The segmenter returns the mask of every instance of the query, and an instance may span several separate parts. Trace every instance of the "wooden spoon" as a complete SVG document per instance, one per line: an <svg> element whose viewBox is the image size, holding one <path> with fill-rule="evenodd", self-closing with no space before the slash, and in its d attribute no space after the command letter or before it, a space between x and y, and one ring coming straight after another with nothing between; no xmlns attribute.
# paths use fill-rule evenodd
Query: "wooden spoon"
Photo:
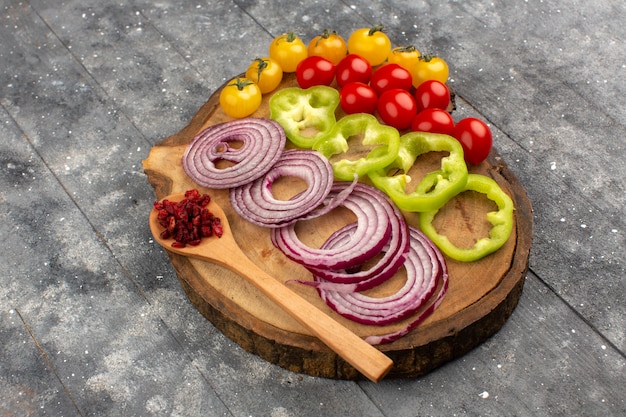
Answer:
<svg viewBox="0 0 626 417"><path fill-rule="evenodd" d="M192 257L216 263L230 269L245 278L309 330L335 352L369 379L376 382L383 378L393 365L392 360L381 352L297 294L280 282L262 270L246 256L236 242L225 214L219 205L212 200L206 208L215 216L220 218L223 226L223 235L219 238L215 237L203 238L199 245L177 248L171 247L172 239L163 239L159 236L163 228L158 221L156 208L151 211L149 221L151 230L155 240L167 250L180 255ZM169 200L176 202L185 198L183 193L164 197Z"/></svg>

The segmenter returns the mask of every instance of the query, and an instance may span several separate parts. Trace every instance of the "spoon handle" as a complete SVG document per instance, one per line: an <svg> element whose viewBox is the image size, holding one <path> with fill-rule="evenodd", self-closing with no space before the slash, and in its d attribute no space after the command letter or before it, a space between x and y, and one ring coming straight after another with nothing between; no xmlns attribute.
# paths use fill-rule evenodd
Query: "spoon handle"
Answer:
<svg viewBox="0 0 626 417"><path fill-rule="evenodd" d="M393 361L384 354L323 312L283 284L262 270L255 264L237 247L230 250L239 250L237 255L231 252L231 260L237 258L237 262L230 262L223 264L233 271L244 277L304 326L336 353L372 381L377 382L381 380L392 367Z"/></svg>

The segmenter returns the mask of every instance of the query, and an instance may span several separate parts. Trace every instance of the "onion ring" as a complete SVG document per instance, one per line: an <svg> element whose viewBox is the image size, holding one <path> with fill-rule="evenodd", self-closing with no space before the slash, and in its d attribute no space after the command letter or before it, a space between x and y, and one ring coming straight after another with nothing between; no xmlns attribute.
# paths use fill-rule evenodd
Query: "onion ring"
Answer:
<svg viewBox="0 0 626 417"><path fill-rule="evenodd" d="M334 181L332 167L326 158L317 151L293 149L284 151L279 159L271 169L261 178L230 190L230 199L232 207L247 221L263 227L280 227L294 222L322 204L330 192ZM275 198L272 193L271 188L275 180L285 176L291 176L303 179L307 184L307 189L288 200L280 200Z"/></svg>
<svg viewBox="0 0 626 417"><path fill-rule="evenodd" d="M271 169L282 153L286 142L286 137L283 129L278 123L270 119L254 118L245 118L210 126L198 133L187 147L182 159L183 168L189 177L198 184L207 188L222 189L236 187L257 179ZM218 161L228 161L234 165L221 169L215 166ZM234 143L241 144L241 147L234 147Z"/></svg>

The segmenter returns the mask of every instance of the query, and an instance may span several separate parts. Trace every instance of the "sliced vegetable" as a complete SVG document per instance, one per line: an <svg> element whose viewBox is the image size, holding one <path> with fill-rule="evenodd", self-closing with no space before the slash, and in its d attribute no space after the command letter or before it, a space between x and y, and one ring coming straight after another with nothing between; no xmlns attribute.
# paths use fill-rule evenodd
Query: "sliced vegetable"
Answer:
<svg viewBox="0 0 626 417"><path fill-rule="evenodd" d="M307 89L303 89L296 87L282 89L273 95L270 100L270 118L278 122L283 128L288 139L297 146L303 148L311 148L316 141L328 134L330 130L336 123L335 110L339 104L339 94L337 90L331 87L323 86L315 86Z"/></svg>
<svg viewBox="0 0 626 417"><path fill-rule="evenodd" d="M263 176L274 164L279 158L285 146L286 138L283 130L277 122L268 119L254 118L245 118L210 126L197 134L187 147L182 158L182 164L185 171L190 178L198 184L208 188L221 189L239 186Z"/></svg>
<svg viewBox="0 0 626 417"><path fill-rule="evenodd" d="M318 289L321 297L336 312L345 317L362 324L381 326L397 322L415 313L430 300L441 281L447 274L446 266L436 248L415 228L409 227L410 244L404 265L406 271L407 279L404 285L394 294L382 298L368 296L357 292L350 292L330 291L322 288ZM445 293L446 286L442 284L440 293L437 298L443 297L441 292Z"/></svg>
<svg viewBox="0 0 626 417"><path fill-rule="evenodd" d="M372 345L389 343L402 337L407 334L421 323L433 313L443 300L447 292L449 284L449 277L445 261L440 251L433 247L431 242L415 229L411 227L410 230L412 238L421 242L424 249L425 247L429 253L428 248L433 249L434 255L437 259L441 270L440 282L431 296L427 302L422 304L422 307L418 309L416 313L411 319L409 323L400 330L382 335L369 336L364 339ZM415 244L412 244L411 247L419 247ZM425 263L424 258L421 263Z"/></svg>
<svg viewBox="0 0 626 417"><path fill-rule="evenodd" d="M254 181L230 190L230 202L235 211L248 221L263 227L279 227L296 221L320 205L326 198L330 192L333 184L333 171L328 160L316 151L294 149L284 151L280 158L264 176ZM274 197L272 193L272 185L277 179L288 176L302 178L307 184L307 189L288 200L282 200Z"/></svg>
<svg viewBox="0 0 626 417"><path fill-rule="evenodd" d="M395 203L400 209L413 212L421 212L434 210L440 208L451 198L460 192L466 184L468 176L467 166L463 158L463 149L457 140L450 136L423 132L410 132L400 137L400 145L398 156L393 163L383 168L369 172L369 177L375 186L384 191ZM407 174L419 156L432 151L445 151L450 153L441 159L441 169L430 173L423 178L413 192L406 193L406 185L412 180ZM397 174L394 172L400 170Z"/></svg>
<svg viewBox="0 0 626 417"><path fill-rule="evenodd" d="M389 164L396 158L400 143L399 133L396 129L379 123L372 114L354 114L343 117L331 130L328 134L314 144L313 148L321 153L329 159L333 168L335 179L350 181L356 175L361 176L366 175L369 171L379 169ZM343 159L333 161L332 157L349 151L351 147L348 140L353 137L359 137L365 155L357 159Z"/></svg>
<svg viewBox="0 0 626 417"><path fill-rule="evenodd" d="M386 281L394 275L404 263L409 249L409 238L408 229L401 213L393 204L382 204L380 209L384 209L391 220L391 230L387 244L382 250L377 262L367 268L362 267L338 270L333 270L325 268L307 267L314 275L314 281L297 280L297 282L320 289L344 292L354 292L368 290ZM352 223L332 234L321 248L327 250L340 247L349 242L358 223Z"/></svg>
<svg viewBox="0 0 626 417"><path fill-rule="evenodd" d="M219 96L220 106L227 115L234 118L243 118L249 116L257 110L260 106L262 98L262 94L258 86L253 81L246 78L238 78L232 80L224 86Z"/></svg>
<svg viewBox="0 0 626 417"><path fill-rule="evenodd" d="M390 218L384 204L391 204L386 196L374 187L360 183L336 182L331 191L331 197L340 194L348 188L353 188L341 205L354 213L357 218L357 225L347 242L338 247L330 249L315 248L305 245L296 234L295 223L279 228L270 229L272 243L290 259L306 267L322 269L346 269L359 266L379 254L390 238L392 227L390 223L399 220Z"/></svg>
<svg viewBox="0 0 626 417"><path fill-rule="evenodd" d="M493 226L490 231L489 236L478 240L472 248L460 248L451 243L447 237L438 233L433 224L434 219L439 209L421 213L419 220L421 230L437 245L442 252L454 259L463 262L470 262L478 260L494 252L503 246L510 236L513 226L513 218L514 204L510 197L500 187L496 181L491 178L477 174L469 174L467 181L462 191L470 190L485 194L487 198L495 202L499 211L490 212L486 214L487 221Z"/></svg>

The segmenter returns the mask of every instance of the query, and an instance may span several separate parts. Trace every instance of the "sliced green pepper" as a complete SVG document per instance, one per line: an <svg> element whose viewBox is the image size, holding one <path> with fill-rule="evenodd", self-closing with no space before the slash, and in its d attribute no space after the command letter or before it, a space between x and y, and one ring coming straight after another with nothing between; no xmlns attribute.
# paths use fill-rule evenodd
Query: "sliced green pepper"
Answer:
<svg viewBox="0 0 626 417"><path fill-rule="evenodd" d="M463 190L471 190L484 194L497 205L498 211L487 212L486 218L492 226L488 237L479 239L472 248L460 248L452 244L446 236L438 233L432 223L439 209L420 214L419 222L421 230L432 240L443 253L456 260L464 262L470 262L478 260L494 252L504 245L510 236L513 226L513 218L514 204L512 200L501 188L495 180L479 174L470 174Z"/></svg>
<svg viewBox="0 0 626 417"><path fill-rule="evenodd" d="M335 124L336 120L335 112L340 100L338 90L325 86L315 86L307 89L296 87L286 88L275 93L270 100L270 117L282 126L288 139L295 145L302 148L311 148L316 141L326 135Z"/></svg>
<svg viewBox="0 0 626 417"><path fill-rule="evenodd" d="M413 212L421 212L434 210L440 208L451 198L460 192L466 184L468 175L467 166L464 160L462 145L454 138L447 135L422 132L410 132L400 137L400 146L397 158L387 167L370 172L368 176L374 185L386 193L396 204L400 209ZM431 151L446 151L450 154L441 159L441 169L427 174L420 182L413 192L406 194L406 184L411 181L411 177L406 174L416 161L417 157ZM399 174L389 176L388 173L396 169L402 170Z"/></svg>
<svg viewBox="0 0 626 417"><path fill-rule="evenodd" d="M335 178L342 180L350 181L354 179L354 173L360 177L373 170L379 169L389 164L397 157L400 143L400 137L397 129L380 123L372 114L358 113L343 117L332 129L330 133L313 144L313 149L321 153L329 159L333 168ZM330 157L353 150L347 140L362 135L360 144L367 148L362 153L368 152L366 156L356 159L343 159L333 162ZM373 149L369 150L373 145Z"/></svg>

